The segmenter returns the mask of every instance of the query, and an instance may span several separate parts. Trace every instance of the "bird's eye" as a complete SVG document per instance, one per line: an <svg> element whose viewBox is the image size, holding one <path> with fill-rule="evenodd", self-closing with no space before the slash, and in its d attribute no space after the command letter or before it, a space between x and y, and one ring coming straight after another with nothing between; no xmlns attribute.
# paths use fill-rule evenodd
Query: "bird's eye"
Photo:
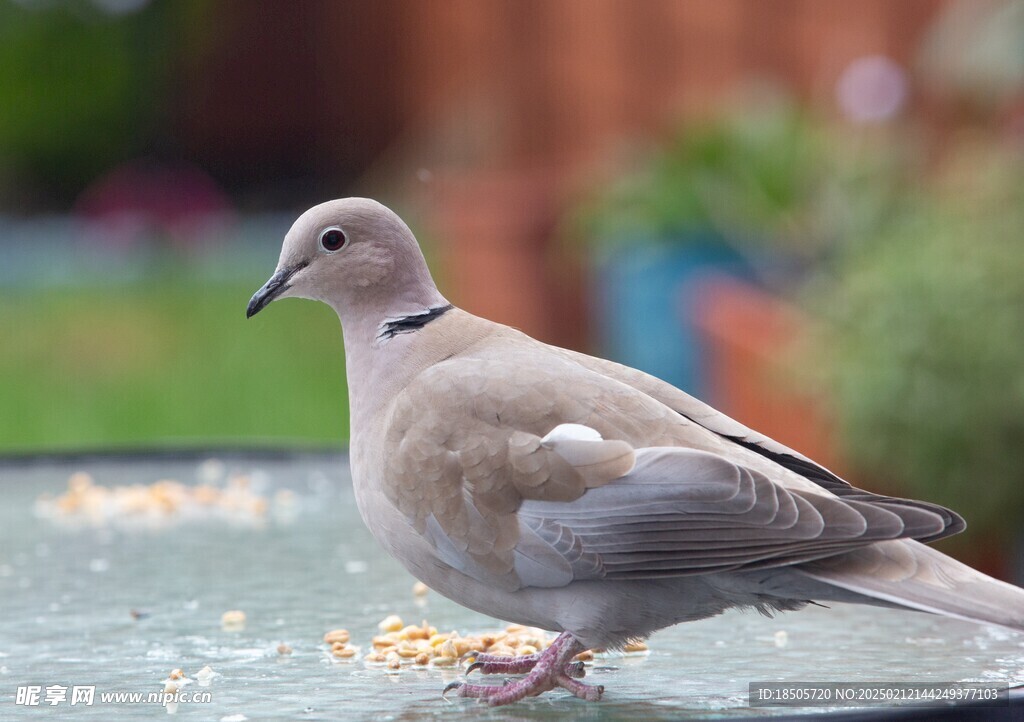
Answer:
<svg viewBox="0 0 1024 722"><path fill-rule="evenodd" d="M322 250L328 253L333 253L342 249L347 244L347 236L339 227L330 227L321 232L319 239L319 244Z"/></svg>

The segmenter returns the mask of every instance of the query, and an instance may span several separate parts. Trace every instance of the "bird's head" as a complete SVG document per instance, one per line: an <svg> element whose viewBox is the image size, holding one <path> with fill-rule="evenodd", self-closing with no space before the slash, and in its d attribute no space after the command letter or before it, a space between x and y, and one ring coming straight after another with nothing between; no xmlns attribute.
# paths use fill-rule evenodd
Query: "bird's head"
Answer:
<svg viewBox="0 0 1024 722"><path fill-rule="evenodd" d="M428 305L440 297L434 285L414 235L400 217L382 204L366 198L347 198L323 203L308 210L297 219L285 237L279 261L273 276L252 296L245 314L250 318L277 298L296 297L325 301L342 315L345 308L358 313L372 308L377 314L389 312L394 307Z"/></svg>

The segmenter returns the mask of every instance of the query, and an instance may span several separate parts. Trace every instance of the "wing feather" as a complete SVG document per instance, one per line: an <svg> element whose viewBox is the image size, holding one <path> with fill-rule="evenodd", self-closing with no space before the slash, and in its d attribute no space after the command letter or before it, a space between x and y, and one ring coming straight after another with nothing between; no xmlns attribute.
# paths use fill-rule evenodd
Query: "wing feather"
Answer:
<svg viewBox="0 0 1024 722"><path fill-rule="evenodd" d="M587 564L573 564L573 579L652 578L791 564L841 553L879 541L907 537L908 529L918 534L933 534L945 526L941 516L919 508L879 505L782 487L761 473L711 453L682 448L662 447L636 450L636 465L628 475L603 486L589 490L572 502L524 500L517 513L521 527L531 530L531 543L543 542L566 560L587 558Z"/></svg>

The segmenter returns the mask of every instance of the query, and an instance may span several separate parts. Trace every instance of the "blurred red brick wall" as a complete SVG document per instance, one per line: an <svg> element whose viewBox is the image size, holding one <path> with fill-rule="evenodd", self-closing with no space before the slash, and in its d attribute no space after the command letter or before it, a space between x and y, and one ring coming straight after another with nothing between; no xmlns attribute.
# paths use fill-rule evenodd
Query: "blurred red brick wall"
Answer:
<svg viewBox="0 0 1024 722"><path fill-rule="evenodd" d="M706 114L744 79L778 78L806 97L831 93L831 85L848 61L865 54L882 53L906 62L941 4L938 0L863 0L854 3L832 0L509 0L480 3L473 0L443 0L401 4L412 57L402 79L406 86L402 94L421 120L462 109L475 99L498 106L492 114L501 127L500 142L487 149L485 162L558 164L585 161L607 152L607 143L625 133L658 130L682 115Z"/></svg>
<svg viewBox="0 0 1024 722"><path fill-rule="evenodd" d="M551 234L551 219L582 189L595 184L613 168L607 163L626 137L662 133L682 118L710 115L748 80L780 80L804 98L831 102L833 84L847 63L861 55L883 53L899 61L909 61L921 36L942 5L938 0L868 0L854 3L831 0L646 0L637 3L620 0L516 0L485 3L459 0L403 5L417 48L403 78L407 100L431 151L431 167L446 166L447 183L426 193L441 237L448 243L453 299L465 306L555 342L579 347L586 344L585 311L580 302L580 270L550 262L549 236L533 237L523 234ZM484 205L479 197L488 187L509 193ZM487 260L499 255L508 273L492 275ZM466 117L464 133L452 141L449 127L460 128L458 115Z"/></svg>
<svg viewBox="0 0 1024 722"><path fill-rule="evenodd" d="M187 31L176 106L181 143L190 155L223 177L306 179L310 204L352 188L368 171L403 180L415 178L420 167L430 169L433 182L418 184L431 227L444 246L450 297L460 305L557 342L580 347L585 338L580 271L550 261L550 237L561 210L578 192L615 170L608 162L624 137L662 133L681 118L708 115L746 80L779 79L803 97L831 102L832 85L845 65L859 55L883 53L899 61L909 60L942 0L380 0L369 2L229 0L209 6L202 24Z"/></svg>

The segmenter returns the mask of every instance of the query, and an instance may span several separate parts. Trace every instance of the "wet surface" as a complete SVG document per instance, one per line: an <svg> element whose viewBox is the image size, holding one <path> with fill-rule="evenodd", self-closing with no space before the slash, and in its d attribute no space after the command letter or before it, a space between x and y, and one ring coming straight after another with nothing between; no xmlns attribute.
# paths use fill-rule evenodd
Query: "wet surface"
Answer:
<svg viewBox="0 0 1024 722"><path fill-rule="evenodd" d="M205 688L191 683L184 691L210 691L211 703L179 704L175 718L226 720L375 718L406 719L435 716L453 719L629 719L730 718L792 714L795 710L748 707L748 683L773 681L1024 682L1024 635L927 615L838 605L766 619L754 613L736 613L663 631L651 639L649 656L599 660L584 680L606 686L605 701L588 704L559 692L494 711L469 700L442 700L440 691L457 673L404 668L399 672L331 659L321 640L325 631L344 626L365 653L382 617L395 612L410 624L426 619L442 631L470 632L504 628L504 624L466 610L432 593L419 600L412 594L413 578L379 549L357 515L343 457L322 456L248 459L236 456L221 465L164 458L0 465L0 718L146 719L168 716L159 703L101 704L99 693L123 691L159 692L170 670L181 667L191 677L208 664L217 674ZM271 504L265 516L206 514L143 522L129 514L77 523L38 517L33 508L40 492L60 493L78 469L91 473L97 485L149 484L160 479L223 484L232 473L248 474L252 492L273 500L282 488L295 492L289 505ZM94 704L45 704L45 686L96 685ZM38 708L15 705L18 686L44 687ZM247 620L243 629L223 630L220 617L227 610L244 610ZM294 650L285 657L276 650L282 641Z"/></svg>

